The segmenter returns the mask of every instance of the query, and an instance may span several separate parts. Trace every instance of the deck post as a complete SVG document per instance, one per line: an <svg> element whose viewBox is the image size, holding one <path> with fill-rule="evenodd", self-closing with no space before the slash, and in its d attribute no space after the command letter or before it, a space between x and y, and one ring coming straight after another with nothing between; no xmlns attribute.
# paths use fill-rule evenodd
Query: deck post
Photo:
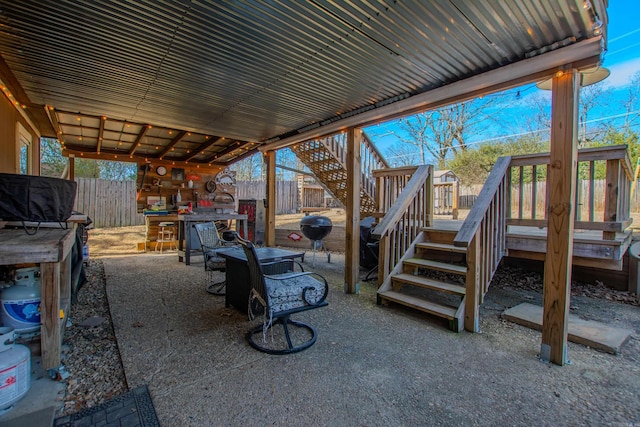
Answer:
<svg viewBox="0 0 640 427"><path fill-rule="evenodd" d="M481 290L480 289L480 267L479 256L481 252L479 232L478 231L471 241L468 247L466 256L467 262L466 289L465 301L464 324L464 329L470 332L476 333L480 331L479 324L479 303Z"/></svg>
<svg viewBox="0 0 640 427"><path fill-rule="evenodd" d="M346 193L345 256L345 293L355 294L359 293L358 278L359 280L359 238L360 220L359 216L360 208L360 180L361 160L360 147L362 139L362 129L356 128L349 128L347 131L347 145L346 168L347 174Z"/></svg>
<svg viewBox="0 0 640 427"><path fill-rule="evenodd" d="M577 127L579 88L579 72L573 69L553 78L552 87L552 114L549 169L548 174L548 212L547 249L545 257L543 295L544 305L540 359L563 366L567 361L568 314L569 308L573 243L575 187L577 168Z"/></svg>
<svg viewBox="0 0 640 427"><path fill-rule="evenodd" d="M265 208L266 218L266 229L265 242L266 246L271 247L275 246L275 242L276 238L275 233L275 222L276 200L276 151L270 150L264 153L264 159L266 166L266 204Z"/></svg>
<svg viewBox="0 0 640 427"><path fill-rule="evenodd" d="M620 220L618 215L619 195L619 187L620 161L616 159L609 159L606 164L606 180L605 197L604 220L605 222L610 221L614 222ZM603 231L603 240L615 240L616 234L615 232L607 231Z"/></svg>

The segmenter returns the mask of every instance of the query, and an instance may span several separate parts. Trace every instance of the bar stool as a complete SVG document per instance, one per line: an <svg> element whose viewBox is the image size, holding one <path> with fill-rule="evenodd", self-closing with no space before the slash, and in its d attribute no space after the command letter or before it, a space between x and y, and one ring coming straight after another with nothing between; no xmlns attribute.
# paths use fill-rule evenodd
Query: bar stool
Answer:
<svg viewBox="0 0 640 427"><path fill-rule="evenodd" d="M170 250L174 245L177 250L177 242L175 239L175 226L173 222L160 222L158 225L158 236L156 241L155 250L156 252L158 249L158 245L160 245L160 251L162 254L164 243L169 243Z"/></svg>

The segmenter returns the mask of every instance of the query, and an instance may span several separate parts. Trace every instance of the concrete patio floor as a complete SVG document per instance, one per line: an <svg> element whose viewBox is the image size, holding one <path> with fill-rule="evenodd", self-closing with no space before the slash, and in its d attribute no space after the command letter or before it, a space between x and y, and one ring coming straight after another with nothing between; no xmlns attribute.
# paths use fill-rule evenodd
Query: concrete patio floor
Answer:
<svg viewBox="0 0 640 427"><path fill-rule="evenodd" d="M258 321L248 322L246 314L224 304L224 297L209 295L204 288L205 275L200 257L190 267L178 262L175 254L139 254L123 258L104 258L109 304L129 388L148 385L161 426L260 425L305 426L540 425L631 424L640 422L640 346L636 335L618 357L575 344L569 343L570 364L562 367L541 363L537 357L540 346L540 333L499 319L503 309L522 302L517 295L488 295L482 309L481 334L453 333L432 319L412 311L375 305L375 284L362 283L359 296L343 293L343 255L332 253L330 265L319 255L314 270L325 275L331 284L329 306L293 316L315 325L319 334L317 343L305 352L277 357L252 350L244 335ZM639 308L620 304L605 307L605 313L616 312L634 325L640 325ZM312 269L309 255L304 268Z"/></svg>

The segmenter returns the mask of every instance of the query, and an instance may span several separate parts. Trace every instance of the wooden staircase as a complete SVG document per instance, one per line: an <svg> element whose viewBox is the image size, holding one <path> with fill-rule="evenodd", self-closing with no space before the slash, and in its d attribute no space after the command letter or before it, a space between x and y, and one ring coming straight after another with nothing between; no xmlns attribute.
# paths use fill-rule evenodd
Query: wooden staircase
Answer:
<svg viewBox="0 0 640 427"><path fill-rule="evenodd" d="M324 138L296 144L290 148L296 155L313 173L328 192L344 206L346 205L346 199L347 179L345 133ZM370 171L389 167L386 162L365 134L363 132L363 143L361 147L361 162L363 170L361 172L360 205L360 217L365 217L376 213L375 182Z"/></svg>
<svg viewBox="0 0 640 427"><path fill-rule="evenodd" d="M378 302L382 304L395 303L407 306L447 320L450 329L457 332L462 331L466 290L465 286L467 273L466 260L466 249L452 245L458 230L441 230L431 227L423 229L412 247L391 274L391 280L386 282L378 291Z"/></svg>

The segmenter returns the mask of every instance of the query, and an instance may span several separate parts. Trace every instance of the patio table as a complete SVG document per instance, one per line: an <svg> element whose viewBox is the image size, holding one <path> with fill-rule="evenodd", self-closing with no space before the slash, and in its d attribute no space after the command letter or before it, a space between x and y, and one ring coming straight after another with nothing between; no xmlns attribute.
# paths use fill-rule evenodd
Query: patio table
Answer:
<svg viewBox="0 0 640 427"><path fill-rule="evenodd" d="M232 305L245 314L247 311L247 306L251 288L247 259L242 248L232 248L217 251L217 254L225 259L226 263L226 284L225 305L228 307ZM293 270L293 259L299 258L303 262L305 253L303 252L297 252L271 247L264 247L260 248L256 248L256 253L260 262L263 263L285 260L292 260L291 262L269 266L265 266L262 271L266 274L273 274L282 273Z"/></svg>

